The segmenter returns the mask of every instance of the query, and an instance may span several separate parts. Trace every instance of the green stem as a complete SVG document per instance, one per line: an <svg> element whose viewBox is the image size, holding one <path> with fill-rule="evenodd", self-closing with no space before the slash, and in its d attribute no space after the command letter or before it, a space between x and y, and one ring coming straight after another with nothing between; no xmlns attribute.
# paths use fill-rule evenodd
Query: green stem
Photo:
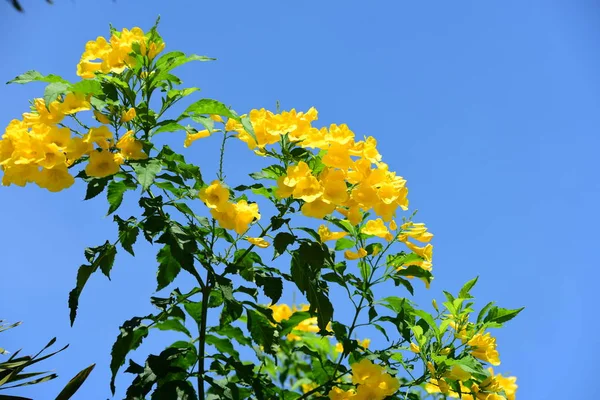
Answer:
<svg viewBox="0 0 600 400"><path fill-rule="evenodd" d="M206 337L207 319L208 303L212 287L209 273L207 270L207 282L202 292L202 302L200 323L198 325L199 336L198 353L198 396L199 400L203 400L205 398L204 389L204 380L205 366L204 362L205 356L205 347Z"/></svg>

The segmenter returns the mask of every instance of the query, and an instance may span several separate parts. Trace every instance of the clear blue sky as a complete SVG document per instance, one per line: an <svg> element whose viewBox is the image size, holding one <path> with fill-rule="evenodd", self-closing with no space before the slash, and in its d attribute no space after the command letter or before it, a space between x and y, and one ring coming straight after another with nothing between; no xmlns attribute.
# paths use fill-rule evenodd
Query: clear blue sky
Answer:
<svg viewBox="0 0 600 400"><path fill-rule="evenodd" d="M240 112L281 102L283 109L318 107L321 124L346 122L359 135L376 135L386 162L408 180L411 204L435 234L434 285L422 298L440 297L442 288L456 291L465 280L481 275L475 294L481 306L492 299L508 308L527 306L525 313L497 333L502 364L497 370L518 375L520 400L588 398L600 394L592 368L599 346L595 301L597 297L598 237L600 190L598 149L600 118L600 7L592 1L554 1L546 0L487 2L243 1L227 3L212 1L71 0L49 6L40 0L22 0L27 14L16 14L5 1L0 2L1 83L31 68L75 80L75 67L86 41L107 33L109 22L118 27L150 27L158 13L163 17L160 29L169 49L218 57L218 62L185 66L178 71L186 84L202 87L202 96L223 100ZM62 379L20 392L40 400L51 398L73 373L95 361L98 365L77 399L108 399L108 353L122 321L150 310L148 299L155 287L155 254L141 249L136 260L127 255L119 257L110 283L101 274L92 278L84 293L76 326L69 328L67 299L86 246L99 244L114 235L115 224L105 216L106 204L103 197L84 203L85 186L79 182L70 190L55 195L37 188L0 187L0 203L2 207L0 318L25 322L20 328L0 336L0 346L14 350L22 346L31 354L53 336L72 347L44 365L58 370ZM27 109L29 99L42 94L43 85L0 86L2 127ZM244 169L252 167L250 153L240 145L232 149L228 173L232 180L242 180ZM205 166L215 161L199 144L186 153ZM143 351L158 351L170 338L159 334ZM132 204L126 204L122 215L137 212ZM124 390L129 376L118 380L119 389ZM173 140L182 150L183 134Z"/></svg>

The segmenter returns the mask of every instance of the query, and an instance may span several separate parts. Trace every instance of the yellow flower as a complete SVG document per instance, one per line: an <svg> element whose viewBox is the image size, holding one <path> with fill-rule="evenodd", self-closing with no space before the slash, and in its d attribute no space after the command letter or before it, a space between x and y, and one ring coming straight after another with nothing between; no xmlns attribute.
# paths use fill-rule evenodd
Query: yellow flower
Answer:
<svg viewBox="0 0 600 400"><path fill-rule="evenodd" d="M433 246L430 244L428 244L424 247L419 247L409 242L405 242L406 246L416 254L420 257L424 259L426 261L432 261L432 256Z"/></svg>
<svg viewBox="0 0 600 400"><path fill-rule="evenodd" d="M135 108L130 108L130 109L122 114L121 118L121 122L126 123L126 122L130 122L132 120L136 117L136 112Z"/></svg>
<svg viewBox="0 0 600 400"><path fill-rule="evenodd" d="M104 150L108 150L110 147L110 143L113 139L113 134L106 125L96 128L91 128L87 134L83 138L84 141L90 143L94 143Z"/></svg>
<svg viewBox="0 0 600 400"><path fill-rule="evenodd" d="M94 110L93 113L97 121L103 124L110 124L111 122L109 118L105 115L96 110Z"/></svg>
<svg viewBox="0 0 600 400"><path fill-rule="evenodd" d="M86 142L84 139L77 137L71 139L67 146L66 151L66 156L69 163L71 163L77 160L83 156L89 154L94 151L93 144L89 142Z"/></svg>
<svg viewBox="0 0 600 400"><path fill-rule="evenodd" d="M56 166L66 165L66 157L64 152L60 147L53 143L49 143L44 146L44 159L39 161L37 164L44 168L50 169Z"/></svg>
<svg viewBox="0 0 600 400"><path fill-rule="evenodd" d="M273 311L273 319L277 322L281 322L281 321L289 319L289 318L292 314L292 310L290 308L287 304L282 304L278 305L272 305L268 307Z"/></svg>
<svg viewBox="0 0 600 400"><path fill-rule="evenodd" d="M320 237L321 242L325 243L324 242L333 240L337 240L344 237L349 233L345 232L331 232L328 227L324 225L320 225L318 229L318 233Z"/></svg>
<svg viewBox="0 0 600 400"><path fill-rule="evenodd" d="M364 183L360 183L352 190L351 194L351 198L364 209L366 210L371 208L378 203L379 200L375 189L369 185Z"/></svg>
<svg viewBox="0 0 600 400"><path fill-rule="evenodd" d="M439 353L441 354L439 355L447 355L451 352L451 348L447 347L442 349L441 349Z"/></svg>
<svg viewBox="0 0 600 400"><path fill-rule="evenodd" d="M358 259L363 258L368 254L366 250L364 248L360 248L357 252L353 252L350 250L346 250L344 254L345 258L349 260L354 260Z"/></svg>
<svg viewBox="0 0 600 400"><path fill-rule="evenodd" d="M301 207L301 211L304 216L311 217L321 219L330 214L335 210L335 205L325 202L321 199L317 199L311 202L307 202Z"/></svg>
<svg viewBox="0 0 600 400"><path fill-rule="evenodd" d="M325 154L322 159L323 163L329 167L339 168L345 170L349 168L353 163L352 159L350 157L349 150L347 146L336 143L333 143L329 148Z"/></svg>
<svg viewBox="0 0 600 400"><path fill-rule="evenodd" d="M2 185L5 186L9 186L12 184L23 187L28 183L37 182L40 173L37 165L26 165L5 165L1 167L3 172Z"/></svg>
<svg viewBox="0 0 600 400"><path fill-rule="evenodd" d="M406 241L408 236L418 241L427 243L433 238L433 234L427 231L427 229L423 223L417 223L409 222L401 225L402 233L398 238L402 241Z"/></svg>
<svg viewBox="0 0 600 400"><path fill-rule="evenodd" d="M497 347L496 340L489 332L485 334L478 333L474 335L471 339L467 341L467 344L472 347L471 353L474 357L487 362L495 366L500 365L499 354L496 349Z"/></svg>
<svg viewBox="0 0 600 400"><path fill-rule="evenodd" d="M397 225L395 221L393 219L389 224L389 229L391 230L395 230L397 229Z"/></svg>
<svg viewBox="0 0 600 400"><path fill-rule="evenodd" d="M309 203L314 201L321 197L323 193L323 188L318 180L313 176L307 176L309 177L304 177L298 180L294 188L293 195L294 198L301 199Z"/></svg>
<svg viewBox="0 0 600 400"><path fill-rule="evenodd" d="M332 400L345 400L349 399L354 398L355 394L355 390L351 390L345 391L337 387L333 387L328 394L329 399Z"/></svg>
<svg viewBox="0 0 600 400"><path fill-rule="evenodd" d="M384 373L384 369L380 366L375 364L366 358L363 358L360 362L351 364L352 374L352 382L355 384L362 384L374 376L376 378L380 376Z"/></svg>
<svg viewBox="0 0 600 400"><path fill-rule="evenodd" d="M266 248L270 246L270 243L264 239L262 238L247 237L246 240L251 243L260 248Z"/></svg>
<svg viewBox="0 0 600 400"><path fill-rule="evenodd" d="M217 220L220 226L225 229L233 229L236 227L236 223L237 211L235 205L226 201L223 205L218 208L210 208L211 216Z"/></svg>
<svg viewBox="0 0 600 400"><path fill-rule="evenodd" d="M65 94L65 96L61 105L61 109L62 113L66 115L75 113L91 109L91 105L84 95L79 93L77 94L71 93Z"/></svg>
<svg viewBox="0 0 600 400"><path fill-rule="evenodd" d="M312 390L318 387L318 385L314 383L311 383L307 384L301 384L301 388L304 394L305 393L309 392Z"/></svg>
<svg viewBox="0 0 600 400"><path fill-rule="evenodd" d="M36 182L41 188L44 188L52 192L57 192L67 188L73 185L75 180L73 176L68 172L66 165L62 164L63 165L58 165L53 168L49 169L44 168L37 177Z"/></svg>
<svg viewBox="0 0 600 400"><path fill-rule="evenodd" d="M506 396L507 400L515 400L516 396L516 391L518 387L516 383L516 377L505 377L498 373L495 377L497 382L498 382L504 392Z"/></svg>
<svg viewBox="0 0 600 400"><path fill-rule="evenodd" d="M366 348L368 348L370 346L371 340L367 338L360 341L358 341L359 346Z"/></svg>
<svg viewBox="0 0 600 400"><path fill-rule="evenodd" d="M420 353L420 347L417 345L411 342L409 347L411 351L417 354Z"/></svg>
<svg viewBox="0 0 600 400"><path fill-rule="evenodd" d="M202 130L195 133L193 133L187 132L185 141L184 142L184 147L187 148L195 141L199 139L209 137L210 135L210 131L206 130Z"/></svg>
<svg viewBox="0 0 600 400"><path fill-rule="evenodd" d="M447 372L445 376L453 380L462 381L466 381L470 379L471 378L471 374L458 365L453 365L451 369Z"/></svg>
<svg viewBox="0 0 600 400"><path fill-rule="evenodd" d="M63 120L64 116L61 103L57 100L50 103L47 108L44 99L40 98L36 98L33 105L36 112L28 113L23 113L23 121L28 126L32 126L38 124L50 125L57 124Z"/></svg>
<svg viewBox="0 0 600 400"><path fill-rule="evenodd" d="M247 230L249 225L255 220L253 219L260 220L260 215L258 210L258 206L256 203L248 204L245 200L241 200L236 204L234 205L235 211L235 225L233 229L239 234L243 234Z"/></svg>
<svg viewBox="0 0 600 400"><path fill-rule="evenodd" d="M331 124L328 131L325 136L325 140L330 143L336 143L342 145L352 145L354 140L354 133L350 130L346 124L337 125L335 124Z"/></svg>
<svg viewBox="0 0 600 400"><path fill-rule="evenodd" d="M140 160L148 158L147 154L143 152L143 143L135 138L134 133L131 129L125 133L120 139L115 146L120 150L122 155L125 159Z"/></svg>
<svg viewBox="0 0 600 400"><path fill-rule="evenodd" d="M120 168L118 163L115 161L114 154L108 151L93 151L90 155L88 164L85 169L86 174L91 177L97 177L99 178L109 176L119 172Z"/></svg>
<svg viewBox="0 0 600 400"><path fill-rule="evenodd" d="M439 393L448 394L449 392L449 387L447 383L444 379L438 379L432 378L429 382L425 384L425 389L428 393L432 394L433 393Z"/></svg>
<svg viewBox="0 0 600 400"><path fill-rule="evenodd" d="M339 353L343 353L344 348L343 347L342 343L338 343L340 342L336 343L335 347L335 351Z"/></svg>
<svg viewBox="0 0 600 400"><path fill-rule="evenodd" d="M223 122L223 118L219 115L215 114L211 114L210 116L209 114L209 118L216 122L224 123Z"/></svg>
<svg viewBox="0 0 600 400"><path fill-rule="evenodd" d="M229 199L230 191L218 180L214 180L210 185L206 187L199 190L199 196L201 200L205 203L208 208L213 209L218 209L223 207L227 203Z"/></svg>
<svg viewBox="0 0 600 400"><path fill-rule="evenodd" d="M348 200L348 191L343 170L326 169L321 174L320 178L323 189L323 199L324 201L338 205L343 204Z"/></svg>
<svg viewBox="0 0 600 400"><path fill-rule="evenodd" d="M386 239L388 241L393 239L393 237L381 218L374 220L369 220L361 230L361 232L367 235L371 235Z"/></svg>

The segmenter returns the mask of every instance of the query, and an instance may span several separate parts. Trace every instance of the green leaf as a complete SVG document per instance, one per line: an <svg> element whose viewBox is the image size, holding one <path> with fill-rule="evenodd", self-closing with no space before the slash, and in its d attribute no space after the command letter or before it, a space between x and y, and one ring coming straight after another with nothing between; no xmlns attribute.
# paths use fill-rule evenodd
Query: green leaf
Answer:
<svg viewBox="0 0 600 400"><path fill-rule="evenodd" d="M108 242L107 240L104 245L93 248L86 249L85 254L86 258L92 264L88 265L81 265L78 271L76 281L76 286L69 294L69 303L71 325L73 325L75 319L78 306L78 301L81 293L90 276L100 268L108 278L113 265L116 253L116 247Z"/></svg>
<svg viewBox="0 0 600 400"><path fill-rule="evenodd" d="M524 307L517 309L507 309L494 306L489 309L488 313L483 320L484 323L490 323L503 324L511 320L519 314L524 308Z"/></svg>
<svg viewBox="0 0 600 400"><path fill-rule="evenodd" d="M430 282L431 282L433 276L430 272L422 268L417 266L412 265L405 268L401 269L395 272L396 275L408 277L412 277L423 278Z"/></svg>
<svg viewBox="0 0 600 400"><path fill-rule="evenodd" d="M184 307L186 311L197 323L201 323L202 303L200 302L187 301L184 303Z"/></svg>
<svg viewBox="0 0 600 400"><path fill-rule="evenodd" d="M356 242L348 238L344 238L337 239L335 246L335 250L337 251L349 249L355 246Z"/></svg>
<svg viewBox="0 0 600 400"><path fill-rule="evenodd" d="M51 74L44 76L39 72L34 70L30 70L22 74L7 82L7 84L15 83L19 84L23 84L32 82L37 81L51 83L66 83L64 84L70 83L64 79L59 76Z"/></svg>
<svg viewBox="0 0 600 400"><path fill-rule="evenodd" d="M113 396L116 388L114 384L117 372L124 363L126 357L129 352L139 347L143 340L148 334L148 327L142 323L143 319L138 317L135 317L127 321L120 327L120 333L112 347L110 367L111 371L111 378L110 385Z"/></svg>
<svg viewBox="0 0 600 400"><path fill-rule="evenodd" d="M494 302L489 302L482 308L477 317L477 323L480 323L488 311L494 304Z"/></svg>
<svg viewBox="0 0 600 400"><path fill-rule="evenodd" d="M274 259L275 258L282 254L286 251L287 247L295 242L295 236L287 232L280 232L274 237L273 244L275 251Z"/></svg>
<svg viewBox="0 0 600 400"><path fill-rule="evenodd" d="M281 278L277 277L260 274L256 274L255 279L257 286L262 287L265 295L270 298L273 304L277 303L277 302L281 297L283 289L283 283Z"/></svg>
<svg viewBox="0 0 600 400"><path fill-rule="evenodd" d="M89 95L89 94L94 95L99 95L103 93L101 83L96 80L86 79L87 80L82 80L70 86L70 92L75 93L79 93Z"/></svg>
<svg viewBox="0 0 600 400"><path fill-rule="evenodd" d="M278 165L272 165L265 168L260 172L251 173L250 176L254 179L258 180L263 179L267 179L276 180L280 177L286 175L286 170L282 166Z"/></svg>
<svg viewBox="0 0 600 400"><path fill-rule="evenodd" d="M254 310L248 309L247 312L247 327L253 340L258 344L263 346L265 351L270 354L274 354L272 347L275 339L275 329L268 319L261 313Z"/></svg>
<svg viewBox="0 0 600 400"><path fill-rule="evenodd" d="M239 120L239 116L222 103L218 101L210 99L202 99L192 104L183 112L186 114L199 114L218 115Z"/></svg>
<svg viewBox="0 0 600 400"><path fill-rule="evenodd" d="M296 311L286 320L281 321L282 329L280 333L281 336L287 335L289 333L299 324L303 321L312 317L310 313L306 311Z"/></svg>
<svg viewBox="0 0 600 400"><path fill-rule="evenodd" d="M224 353L229 354L239 359L239 353L235 349L233 345L229 339L221 338L215 336L207 333L206 338L206 343L215 347L220 353Z"/></svg>
<svg viewBox="0 0 600 400"><path fill-rule="evenodd" d="M419 310L417 309L415 310L414 311L414 315L418 316L428 324L433 330L435 334L439 341L440 332L438 327L433 318L430 314L423 310Z"/></svg>
<svg viewBox="0 0 600 400"><path fill-rule="evenodd" d="M181 332L191 338L191 335L188 329L182 324L180 320L176 319L166 319L168 320L161 321L153 325L152 324L152 328L157 329L164 331L172 331Z"/></svg>
<svg viewBox="0 0 600 400"><path fill-rule="evenodd" d="M45 88L44 95L44 100L47 107L61 95L69 91L69 85L62 82L55 82L50 84Z"/></svg>
<svg viewBox="0 0 600 400"><path fill-rule="evenodd" d="M110 178L94 178L88 182L86 193L84 200L88 200L94 198L104 190L108 183Z"/></svg>
<svg viewBox="0 0 600 400"><path fill-rule="evenodd" d="M111 214L119 208L122 202L125 191L135 189L136 187L135 183L126 180L122 181L116 181L112 180L108 185L107 194L107 198L109 205L109 209L107 215Z"/></svg>
<svg viewBox="0 0 600 400"><path fill-rule="evenodd" d="M92 364L86 368L81 371L72 378L58 395L55 400L67 400L71 398L77 391L85 381L93 370L96 364Z"/></svg>
<svg viewBox="0 0 600 400"><path fill-rule="evenodd" d="M172 52L166 53L159 58L156 62L156 68L160 71L160 75L157 79L161 79L163 75L167 73L173 69L184 64L188 62L195 61L212 61L216 59L204 56L201 56L193 54L188 56L183 53L179 51L174 51Z"/></svg>
<svg viewBox="0 0 600 400"><path fill-rule="evenodd" d="M176 277L180 273L181 266L177 259L172 255L170 245L166 245L160 249L157 255L157 260L159 264L157 275L157 291L162 289L171 283Z"/></svg>
<svg viewBox="0 0 600 400"><path fill-rule="evenodd" d="M472 298L474 297L470 295L470 291L474 286L477 283L478 277L475 278L467 282L461 289L459 293L459 298L465 299Z"/></svg>
<svg viewBox="0 0 600 400"><path fill-rule="evenodd" d="M186 129L185 127L180 124L176 122L170 122L166 124L159 127L151 134L154 135L160 133L166 132L170 132L185 131Z"/></svg>
<svg viewBox="0 0 600 400"><path fill-rule="evenodd" d="M403 286L408 290L411 295L414 295L414 289L412 285L408 280L398 277L393 277L394 282L396 286L402 285Z"/></svg>
<svg viewBox="0 0 600 400"><path fill-rule="evenodd" d="M133 256L135 256L133 245L136 241L139 233L139 228L137 225L137 221L133 216L126 221L122 219L116 214L113 219L117 222L119 229L119 241L122 247Z"/></svg>
<svg viewBox="0 0 600 400"><path fill-rule="evenodd" d="M156 159L152 159L147 161L141 162L132 163L132 166L137 176L138 181L142 187L145 192L148 188L152 185L157 174L162 170L162 166L160 160Z"/></svg>

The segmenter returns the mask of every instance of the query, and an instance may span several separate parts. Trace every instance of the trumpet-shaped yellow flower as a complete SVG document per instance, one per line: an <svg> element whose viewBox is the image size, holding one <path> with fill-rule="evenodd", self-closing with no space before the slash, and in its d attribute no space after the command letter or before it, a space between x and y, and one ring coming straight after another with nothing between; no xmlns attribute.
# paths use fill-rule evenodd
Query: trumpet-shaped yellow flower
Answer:
<svg viewBox="0 0 600 400"><path fill-rule="evenodd" d="M143 143L135 138L134 133L131 129L125 133L119 140L116 145L116 146L120 151L123 157L128 160L140 160L148 158L147 154L143 152Z"/></svg>
<svg viewBox="0 0 600 400"><path fill-rule="evenodd" d="M467 341L467 344L472 347L471 353L474 357L487 362L495 366L500 365L499 354L496 349L497 347L496 340L489 332L484 334L479 333L475 334L472 338Z"/></svg>
<svg viewBox="0 0 600 400"><path fill-rule="evenodd" d="M404 241L409 237L421 242L428 243L433 238L433 234L427 231L426 224L409 222L401 225L402 233L399 237L399 240Z"/></svg>
<svg viewBox="0 0 600 400"><path fill-rule="evenodd" d="M314 217L312 218L322 219L326 216L332 213L336 208L334 204L324 202L323 200L319 198L311 202L306 202L301 208L302 214L308 217Z"/></svg>
<svg viewBox="0 0 600 400"><path fill-rule="evenodd" d="M252 244L260 248L268 248L270 245L270 243L264 239L262 238L247 237L246 240Z"/></svg>
<svg viewBox="0 0 600 400"><path fill-rule="evenodd" d="M135 118L136 116L136 112L135 108L130 108L130 109L123 113L121 117L121 122L124 123L129 122Z"/></svg>
<svg viewBox="0 0 600 400"><path fill-rule="evenodd" d="M36 182L41 188L44 188L52 192L57 192L67 188L74 184L74 177L69 173L65 164L61 164L49 169L43 168L37 177Z"/></svg>
<svg viewBox="0 0 600 400"><path fill-rule="evenodd" d="M354 260L366 257L368 253L367 252L364 248L360 248L357 252L354 252L350 250L346 250L344 254L345 258L349 260Z"/></svg>
<svg viewBox="0 0 600 400"><path fill-rule="evenodd" d="M332 240L337 240L344 237L348 235L348 233L346 232L331 232L327 226L325 225L321 225L318 229L318 233L320 237L321 242L331 241Z"/></svg>
<svg viewBox="0 0 600 400"><path fill-rule="evenodd" d="M393 235L391 234L381 218L374 220L369 220L361 230L361 232L367 235L371 235L386 239L388 241L393 239Z"/></svg>
<svg viewBox="0 0 600 400"><path fill-rule="evenodd" d="M206 187L199 190L199 195L200 199L204 202L207 207L211 209L220 209L224 207L227 203L230 195L230 191L218 180L214 180L210 185Z"/></svg>
<svg viewBox="0 0 600 400"><path fill-rule="evenodd" d="M420 347L417 345L411 342L409 348L412 352L417 354L420 353Z"/></svg>
<svg viewBox="0 0 600 400"><path fill-rule="evenodd" d="M354 399L356 394L354 390L348 390L346 391L341 389L337 387L333 387L328 394L329 399L332 400L341 400Z"/></svg>
<svg viewBox="0 0 600 400"><path fill-rule="evenodd" d="M104 150L99 152L94 150L90 155L88 164L85 169L86 174L91 177L95 177L100 178L116 174L120 169L119 164L115 159L114 154L108 151Z"/></svg>
<svg viewBox="0 0 600 400"><path fill-rule="evenodd" d="M205 138L210 136L210 131L208 130L203 130L193 133L187 132L186 137L184 143L184 147L186 148L190 147L193 142L200 139Z"/></svg>

